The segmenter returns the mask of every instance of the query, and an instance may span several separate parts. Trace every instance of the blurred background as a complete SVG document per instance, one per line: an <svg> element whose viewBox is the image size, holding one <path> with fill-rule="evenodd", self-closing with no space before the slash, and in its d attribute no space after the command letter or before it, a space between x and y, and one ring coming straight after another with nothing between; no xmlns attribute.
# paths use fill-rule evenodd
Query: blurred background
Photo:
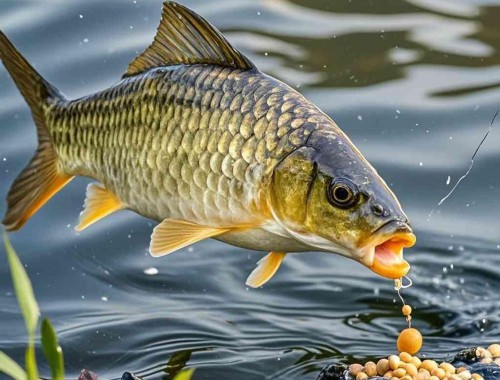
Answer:
<svg viewBox="0 0 500 380"><path fill-rule="evenodd" d="M414 324L424 334L423 356L444 359L466 346L500 342L500 119L477 155L472 171L443 206L436 206L469 167L470 159L500 105L500 1L486 0L260 0L202 0L181 2L204 16L264 71L295 87L334 119L384 177L400 199L415 228L418 244L406 253L414 286L403 293L414 309ZM77 178L66 187L11 238L31 278L42 312L53 320L65 354L69 378L76 378L81 368L91 369L103 378L119 378L126 369L149 378L169 378L185 365L198 368L194 379L314 379L324 364L380 357L394 352L397 333L406 326L391 282L340 256L312 253L289 255L273 280L259 290L247 289L245 279L262 255L209 240L156 260L146 252L154 223L125 210L102 221L80 235L72 231L82 207L88 178ZM151 42L161 15L161 1L0 1L0 27L41 74L71 99L105 88L119 80L130 60ZM12 182L31 157L36 147L36 135L30 112L5 70L0 66L0 214L5 214L5 196ZM5 255L0 255L0 349L22 362L26 338L24 326L13 292ZM42 375L49 376L48 367L42 367Z"/></svg>

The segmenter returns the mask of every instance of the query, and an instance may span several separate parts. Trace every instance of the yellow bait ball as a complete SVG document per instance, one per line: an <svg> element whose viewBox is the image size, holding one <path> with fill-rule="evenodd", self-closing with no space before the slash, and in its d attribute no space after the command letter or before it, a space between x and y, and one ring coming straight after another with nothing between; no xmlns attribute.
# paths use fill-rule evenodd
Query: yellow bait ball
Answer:
<svg viewBox="0 0 500 380"><path fill-rule="evenodd" d="M412 355L416 354L421 348L423 343L423 339L420 332L414 328L409 328L402 331L399 336L397 340L397 347L399 352L406 352Z"/></svg>
<svg viewBox="0 0 500 380"><path fill-rule="evenodd" d="M402 307L402 311L403 315L408 316L412 313L412 310L411 306L407 305L405 305Z"/></svg>

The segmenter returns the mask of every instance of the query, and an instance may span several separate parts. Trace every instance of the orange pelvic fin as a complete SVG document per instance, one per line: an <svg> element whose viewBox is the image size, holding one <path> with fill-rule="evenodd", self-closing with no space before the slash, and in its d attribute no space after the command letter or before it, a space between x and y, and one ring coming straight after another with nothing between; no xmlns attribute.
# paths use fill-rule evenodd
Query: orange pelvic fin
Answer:
<svg viewBox="0 0 500 380"><path fill-rule="evenodd" d="M213 227L201 225L183 220L173 219L166 219L154 228L151 238L150 249L151 256L158 257L163 256L202 240L208 238L214 237L232 231L233 227Z"/></svg>
<svg viewBox="0 0 500 380"><path fill-rule="evenodd" d="M75 231L82 231L91 225L114 212L123 209L124 207L120 200L112 192L108 190L102 185L93 183L88 185L86 192L86 198L84 204L84 209L81 213L79 219L79 224L75 227Z"/></svg>
<svg viewBox="0 0 500 380"><path fill-rule="evenodd" d="M258 262L257 266L252 272L247 279L246 284L254 289L263 285L272 278L277 271L281 264L286 254L281 252L270 252Z"/></svg>

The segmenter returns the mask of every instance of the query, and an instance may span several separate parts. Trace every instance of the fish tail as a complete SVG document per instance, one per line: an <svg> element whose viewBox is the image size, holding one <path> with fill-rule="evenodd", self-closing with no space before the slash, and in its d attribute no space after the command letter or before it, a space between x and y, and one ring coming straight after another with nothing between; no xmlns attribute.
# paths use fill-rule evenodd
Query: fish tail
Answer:
<svg viewBox="0 0 500 380"><path fill-rule="evenodd" d="M7 230L18 230L41 207L58 191L74 177L62 172L58 163L58 159L47 127L44 109L49 103L62 97L58 90L42 78L6 37L4 33L0 31L0 58L21 93L30 107L37 130L38 136L38 147L32 159L15 180L9 191L7 198L7 212L2 222Z"/></svg>

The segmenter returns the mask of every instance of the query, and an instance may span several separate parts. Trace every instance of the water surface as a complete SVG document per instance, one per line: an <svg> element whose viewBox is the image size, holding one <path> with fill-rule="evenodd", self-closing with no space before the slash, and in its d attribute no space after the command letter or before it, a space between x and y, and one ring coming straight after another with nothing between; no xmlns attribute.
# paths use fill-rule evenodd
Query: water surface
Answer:
<svg viewBox="0 0 500 380"><path fill-rule="evenodd" d="M419 240L415 247L407 252L414 286L403 293L414 308L414 324L425 334L424 356L445 358L463 347L500 341L500 123L496 125L476 158L473 170L449 200L437 209L436 205L468 167L471 156L500 104L500 1L476 0L409 0L405 1L251 0L202 0L182 2L205 16L264 71L292 85L333 117L394 189L413 223ZM324 364L380 357L394 352L396 335L405 326L392 284L351 261L335 255L309 253L289 255L275 278L260 290L248 289L243 283L262 254L209 240L157 260L146 252L154 223L130 212L119 212L80 234L73 232L89 180L81 177L73 181L28 222L22 231L10 235L32 280L43 314L51 318L59 334L67 361L68 378L75 378L82 368L92 369L103 378L118 378L126 369L150 378L167 378L185 365L198 368L194 379L313 379ZM161 1L51 2L20 2L9 0L0 2L0 26L39 71L71 99L105 88L118 80L133 57L151 42L160 16ZM2 66L0 76L0 214L5 214L5 196L12 181L34 153L37 135L28 109ZM0 255L0 349L22 362L27 335L12 291L5 255ZM48 368L42 365L41 374L49 376Z"/></svg>

